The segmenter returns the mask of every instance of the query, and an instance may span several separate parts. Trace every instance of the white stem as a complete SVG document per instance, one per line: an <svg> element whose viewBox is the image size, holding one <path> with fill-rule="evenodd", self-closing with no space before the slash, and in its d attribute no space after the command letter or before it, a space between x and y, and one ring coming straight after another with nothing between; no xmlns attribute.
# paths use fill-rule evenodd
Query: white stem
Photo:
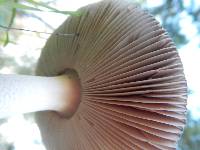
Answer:
<svg viewBox="0 0 200 150"><path fill-rule="evenodd" d="M0 118L8 117L15 114L32 112L50 110L55 111L69 118L76 110L80 102L80 84L76 81L67 77L67 75L65 75L54 77L27 76L21 75L0 75Z"/></svg>

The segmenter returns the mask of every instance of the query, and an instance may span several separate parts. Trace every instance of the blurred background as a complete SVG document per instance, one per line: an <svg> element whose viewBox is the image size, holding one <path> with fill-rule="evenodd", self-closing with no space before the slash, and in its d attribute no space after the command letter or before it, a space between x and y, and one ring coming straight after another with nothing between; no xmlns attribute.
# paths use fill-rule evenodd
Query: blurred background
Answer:
<svg viewBox="0 0 200 150"><path fill-rule="evenodd" d="M50 35L46 33L51 33L70 15L79 15L75 11L82 6L99 1L100 0L17 0L0 0L0 74L34 74L35 67L42 48ZM176 45L182 60L186 77L188 84L188 105L187 124L180 140L177 146L177 150L200 150L200 70L198 69L200 65L200 0L194 0L128 0L132 1L155 16L156 18L169 33ZM25 115L18 115L11 118L0 120L0 150L45 150L41 140L40 133L36 124L33 118L33 114L27 114ZM24 31L24 29L33 31L34 32ZM19 28L17 30L11 28Z"/></svg>

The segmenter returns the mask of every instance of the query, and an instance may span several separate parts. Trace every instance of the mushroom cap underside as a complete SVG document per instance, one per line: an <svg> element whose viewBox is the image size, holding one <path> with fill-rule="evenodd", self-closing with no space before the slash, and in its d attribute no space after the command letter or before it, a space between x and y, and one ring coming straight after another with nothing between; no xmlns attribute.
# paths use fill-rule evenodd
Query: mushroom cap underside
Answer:
<svg viewBox="0 0 200 150"><path fill-rule="evenodd" d="M51 36L44 47L38 63L36 74L44 76L54 76L59 74L67 69L74 69L79 75L81 82L81 103L76 113L69 120L61 117L54 112L40 112L36 114L36 119L40 129L44 143L48 150L71 150L75 149L88 150L97 150L101 149L110 150L142 149L153 150L175 150L177 141L179 138L185 124L186 116L187 86L181 61L175 46L171 39L166 32L153 17L135 5L126 1L114 0L106 0L80 8L81 16L70 16ZM71 37L56 36L56 33L74 33L78 36Z"/></svg>

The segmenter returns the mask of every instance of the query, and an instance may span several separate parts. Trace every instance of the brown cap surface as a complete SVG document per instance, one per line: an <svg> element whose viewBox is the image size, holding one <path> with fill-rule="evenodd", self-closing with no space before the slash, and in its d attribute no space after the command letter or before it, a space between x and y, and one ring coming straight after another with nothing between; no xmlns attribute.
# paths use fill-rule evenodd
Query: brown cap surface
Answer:
<svg viewBox="0 0 200 150"><path fill-rule="evenodd" d="M53 76L58 74L69 68L76 70L81 81L81 102L77 111L70 119L66 119L53 112L41 112L36 114L36 118L39 125L44 143L48 150L130 150L135 149L158 150L175 150L177 141L181 135L186 119L186 110L187 88L186 82L181 61L175 46L164 30L153 17L133 4L120 0L108 0L93 4L80 9L83 15L69 17L54 33L76 33L80 36L69 37L57 36L52 35L47 42L40 57L37 70L37 75L49 76Z"/></svg>

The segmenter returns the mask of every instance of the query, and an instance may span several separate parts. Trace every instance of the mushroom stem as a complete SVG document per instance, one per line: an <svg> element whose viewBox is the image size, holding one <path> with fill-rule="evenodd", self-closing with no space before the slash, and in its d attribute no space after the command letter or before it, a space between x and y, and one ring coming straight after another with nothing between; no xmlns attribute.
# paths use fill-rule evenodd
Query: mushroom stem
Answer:
<svg viewBox="0 0 200 150"><path fill-rule="evenodd" d="M76 110L80 102L80 85L78 81L65 75L58 76L54 77L28 76L22 75L0 75L0 118L4 118L17 114L48 110L57 112L63 116L68 117L72 116Z"/></svg>

